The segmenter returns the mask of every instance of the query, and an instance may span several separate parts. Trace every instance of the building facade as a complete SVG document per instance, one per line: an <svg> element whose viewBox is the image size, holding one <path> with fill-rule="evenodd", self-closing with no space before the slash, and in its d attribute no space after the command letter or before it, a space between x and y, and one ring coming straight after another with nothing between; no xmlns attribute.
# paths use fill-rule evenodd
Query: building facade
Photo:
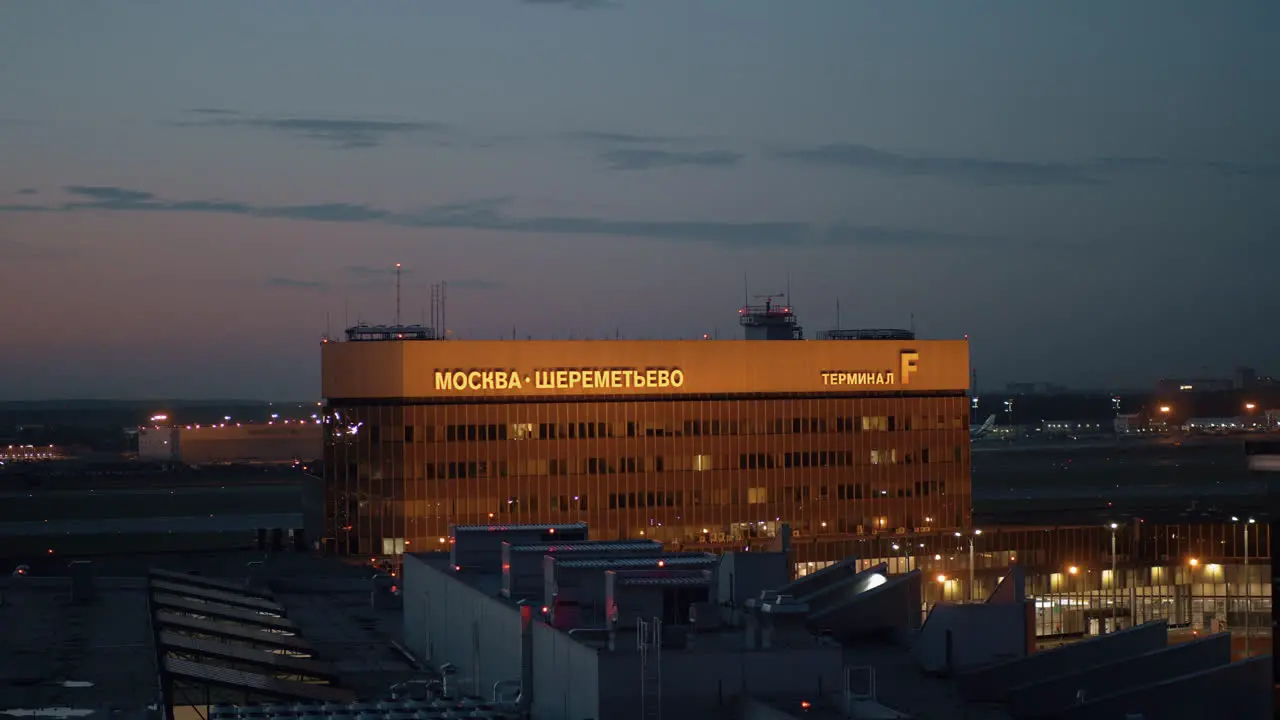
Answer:
<svg viewBox="0 0 1280 720"><path fill-rule="evenodd" d="M140 459L196 465L207 465L225 463L254 463L283 464L319 460L323 453L323 427L316 421L300 420L242 424L229 424L153 427L138 428L138 455Z"/></svg>
<svg viewBox="0 0 1280 720"><path fill-rule="evenodd" d="M588 522L597 538L647 537L671 543L738 546L769 538L787 521L800 538L938 532L970 525L969 366L967 342L899 340L743 341L444 341L392 340L326 342L322 348L327 536L328 548L341 555L393 555L444 544L451 524Z"/></svg>

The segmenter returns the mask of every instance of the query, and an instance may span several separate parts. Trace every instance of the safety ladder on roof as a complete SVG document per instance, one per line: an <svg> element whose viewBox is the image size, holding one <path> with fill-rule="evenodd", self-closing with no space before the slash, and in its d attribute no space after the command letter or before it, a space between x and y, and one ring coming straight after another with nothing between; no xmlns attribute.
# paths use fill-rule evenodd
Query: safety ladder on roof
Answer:
<svg viewBox="0 0 1280 720"><path fill-rule="evenodd" d="M656 617L650 621L637 620L637 643L640 659L641 683L641 717L645 720L661 720L661 702L662 698L661 677L661 644L662 621Z"/></svg>
<svg viewBox="0 0 1280 720"><path fill-rule="evenodd" d="M869 701L877 702L876 669L872 666L854 666L845 668L844 687L846 713L852 716L855 702Z"/></svg>

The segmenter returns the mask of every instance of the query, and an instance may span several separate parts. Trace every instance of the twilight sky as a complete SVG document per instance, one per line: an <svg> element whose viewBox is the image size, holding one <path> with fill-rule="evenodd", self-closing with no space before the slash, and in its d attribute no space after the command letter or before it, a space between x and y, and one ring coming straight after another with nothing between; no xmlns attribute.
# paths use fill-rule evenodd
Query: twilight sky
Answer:
<svg viewBox="0 0 1280 720"><path fill-rule="evenodd" d="M27 2L0 3L0 400L57 397L315 397L318 393L318 339L345 318L389 322L394 314L393 263L404 262L404 317L420 321L433 282L449 281L448 326L460 338L519 336L740 337L735 318L747 277L751 294L792 290L792 302L811 337L834 324L837 297L844 326L907 326L913 313L924 337L970 337L982 386L1045 379L1079 386L1147 387L1159 375L1226 373L1241 363L1280 373L1276 272L1280 264L1280 69L1280 4L1274 0L894 3L845 0L521 0Z"/></svg>

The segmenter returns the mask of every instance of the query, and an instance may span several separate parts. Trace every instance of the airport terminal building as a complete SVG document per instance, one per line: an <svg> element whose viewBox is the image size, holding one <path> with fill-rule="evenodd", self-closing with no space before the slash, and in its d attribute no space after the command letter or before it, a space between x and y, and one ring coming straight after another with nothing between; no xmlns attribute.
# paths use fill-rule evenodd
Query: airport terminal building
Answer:
<svg viewBox="0 0 1280 720"><path fill-rule="evenodd" d="M747 545L773 537L787 521L798 538L849 538L879 534L930 533L969 526L971 509L968 402L969 362L967 341L918 341L913 339L685 341L437 341L432 333L353 331L342 341L325 342L322 349L325 444L327 547L340 555L397 555L444 545L452 525L586 522L605 538L646 538L685 545Z"/></svg>

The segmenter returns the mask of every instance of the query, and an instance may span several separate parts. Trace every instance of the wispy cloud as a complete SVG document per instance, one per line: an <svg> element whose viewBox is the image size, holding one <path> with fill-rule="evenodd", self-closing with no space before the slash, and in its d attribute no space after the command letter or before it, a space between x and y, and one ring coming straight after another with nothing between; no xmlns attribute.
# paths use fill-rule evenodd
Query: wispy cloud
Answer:
<svg viewBox="0 0 1280 720"><path fill-rule="evenodd" d="M589 130L572 132L563 137L572 142L585 143L596 151L599 159L611 170L644 170L685 166L709 168L714 167L722 168L735 166L745 158L742 153L727 149L706 147L720 143L716 138L704 138L633 134L618 132Z"/></svg>
<svg viewBox="0 0 1280 720"><path fill-rule="evenodd" d="M1096 181L1080 167L1068 164L1027 162L939 155L906 155L857 144L828 144L815 147L779 151L774 154L781 158L810 164L861 169L910 176L930 176L950 180L989 185L1026 185L1030 186L1091 184Z"/></svg>
<svg viewBox="0 0 1280 720"><path fill-rule="evenodd" d="M568 134L571 139L593 142L620 144L663 144L677 141L679 138L604 131L579 131Z"/></svg>
<svg viewBox="0 0 1280 720"><path fill-rule="evenodd" d="M1273 180L1280 179L1280 163L1242 163L1226 161L1196 161L1144 156L1116 156L1099 158L1095 163L1097 167L1107 171L1133 171L1172 170L1207 171L1223 175L1250 179Z"/></svg>
<svg viewBox="0 0 1280 720"><path fill-rule="evenodd" d="M1005 242L998 238L873 225L842 224L831 226L817 226L802 222L630 219L559 215L521 216L509 213L512 197L489 198L427 207L409 211L394 211L361 204L329 203L288 206L253 205L237 201L165 199L147 191L111 186L72 186L65 189L73 201L41 208L49 212L124 211L213 213L337 223L372 223L422 229L458 229L568 236L608 236L674 242L717 244L735 248L783 246L794 247L877 245L948 247L971 247ZM372 278L375 274L394 272L391 268L348 267L348 276Z"/></svg>
<svg viewBox="0 0 1280 720"><path fill-rule="evenodd" d="M357 290L373 287L387 287L387 282L394 276L395 270L394 265L387 267L359 266L347 266L335 277L324 279L312 279L282 276L267 277L263 282L268 287L294 291L326 293L336 290ZM453 290L476 291L488 291L502 287L500 282L479 278L464 278L448 281L448 287ZM402 274L407 275L414 271L410 268L401 268Z"/></svg>
<svg viewBox="0 0 1280 720"><path fill-rule="evenodd" d="M555 5L568 7L579 10L599 9L618 6L617 0L520 0L523 4L530 5Z"/></svg>
<svg viewBox="0 0 1280 720"><path fill-rule="evenodd" d="M600 155L610 170L641 170L659 168L685 166L710 167L730 167L739 163L743 158L742 154L730 151L714 150L687 152L654 149L634 148L607 151Z"/></svg>
<svg viewBox="0 0 1280 720"><path fill-rule="evenodd" d="M327 283L317 280L312 280L283 277L271 277L266 280L266 285L277 288L300 290L314 290L323 291L327 289Z"/></svg>
<svg viewBox="0 0 1280 720"><path fill-rule="evenodd" d="M774 151L773 157L819 166L840 167L907 176L932 177L952 181L991 186L1051 186L1099 184L1125 173L1181 171L1213 173L1224 176L1260 180L1280 180L1280 164L1185 160L1146 156L1126 156L1104 157L1073 163L1016 161L935 154L907 155L858 144L838 144Z"/></svg>
<svg viewBox="0 0 1280 720"><path fill-rule="evenodd" d="M450 130L449 126L441 123L414 121L395 121L309 117L262 117L246 115L236 111L213 108L198 108L187 110L188 114L201 116L201 120L181 121L179 125L191 127L223 127L257 129L325 143L336 149L366 149L385 145L394 138L432 133L439 134Z"/></svg>
<svg viewBox="0 0 1280 720"><path fill-rule="evenodd" d="M447 281L449 289L456 289L480 291L492 290L501 288L502 284L498 282L490 280L475 278L468 278L464 279L454 280Z"/></svg>
<svg viewBox="0 0 1280 720"><path fill-rule="evenodd" d="M70 253L67 248L33 243L17 239L0 233L0 261L14 262L32 260L42 260L64 256ZM4 264L0 264L1 269Z"/></svg>
<svg viewBox="0 0 1280 720"><path fill-rule="evenodd" d="M386 277L394 275L397 270L394 265L386 267L376 267L359 265L357 266L348 266L343 269L345 275L349 278L362 281L366 280L375 279L380 281ZM414 272L412 268L401 267L399 272L403 275L409 275Z"/></svg>
<svg viewBox="0 0 1280 720"><path fill-rule="evenodd" d="M23 188L17 191L16 194L23 195L33 195L38 194L38 190L35 188Z"/></svg>

